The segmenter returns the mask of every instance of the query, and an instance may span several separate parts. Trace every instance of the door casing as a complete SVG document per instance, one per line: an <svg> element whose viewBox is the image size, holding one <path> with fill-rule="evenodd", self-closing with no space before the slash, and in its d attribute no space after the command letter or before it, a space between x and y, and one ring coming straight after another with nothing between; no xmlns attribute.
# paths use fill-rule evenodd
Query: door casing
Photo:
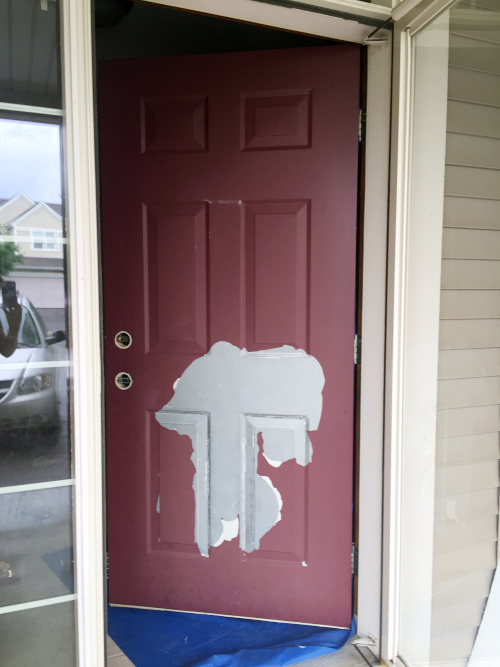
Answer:
<svg viewBox="0 0 500 667"><path fill-rule="evenodd" d="M73 382L79 393L73 431L75 446L75 530L78 594L79 664L83 667L103 667L105 663L104 644L105 613L104 596L103 469L101 374L98 219L94 117L94 72L91 0L61 0L62 24L67 206L69 231L75 242L69 267L69 278L72 295L71 324L78 337L75 341ZM380 638L382 481L382 448L383 430L382 407L378 390L384 383L385 322L380 317L385 311L387 213L390 131L391 47L384 43L368 45L368 75L364 217L365 252L362 259L364 280L360 295L363 311L362 326L364 334L361 394L359 540L358 633ZM266 12L260 12L258 21L249 19L242 5L263 5L239 0L237 4L217 3L217 15L231 19L247 21L313 35L362 42L365 36L358 30L356 36L345 30L351 20L319 17L319 21L311 21L309 13L299 9L280 8L280 23ZM162 4L212 14L203 0L155 1ZM349 14L366 15L367 5L339 0L336 5L349 4ZM371 6L370 10L381 17L391 17L389 8Z"/></svg>

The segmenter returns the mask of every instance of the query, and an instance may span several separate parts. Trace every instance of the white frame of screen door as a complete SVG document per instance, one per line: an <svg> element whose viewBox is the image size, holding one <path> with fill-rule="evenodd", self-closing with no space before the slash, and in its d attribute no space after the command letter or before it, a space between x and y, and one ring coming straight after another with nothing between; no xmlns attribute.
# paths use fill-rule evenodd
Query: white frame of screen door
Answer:
<svg viewBox="0 0 500 667"><path fill-rule="evenodd" d="M453 4L455 0L405 0L392 12L395 20L394 34L393 91L388 266L384 483L383 577L382 606L381 658L390 666L407 667L400 657L399 635L403 627L406 636L413 633L410 658L420 664L427 664L430 639L434 485L437 391L437 367L441 262L442 219L446 123L447 60L437 67L435 62L420 62L419 79L415 79L414 38L433 20ZM427 103L414 108L416 83L425 91ZM402 549L411 575L402 571ZM411 477L403 475L409 466L412 472ZM420 156L431 144L424 161ZM445 50L445 43L431 44ZM432 129L429 131L429 114L432 114ZM402 524L407 528L403 540ZM408 609L413 615L410 624Z"/></svg>
<svg viewBox="0 0 500 667"><path fill-rule="evenodd" d="M94 108L94 85L91 0L60 0L62 9L63 67L68 228L70 237L69 276L72 299L71 320L73 333L74 395L74 431L76 503L75 515L77 585L79 667L103 667L105 663L104 628L105 624L103 512L103 456L102 433L100 318ZM365 154L364 241L362 307L363 352L360 418L359 574L358 587L358 634L371 635L377 640L373 650L378 653L381 617L383 419L387 220L389 165L391 76L391 43L369 43L367 115ZM361 43L376 29L352 19L354 15L382 22L390 18L390 8L353 0L302 0L301 5L308 4L348 14L347 18L247 0L154 0L158 4L315 36Z"/></svg>

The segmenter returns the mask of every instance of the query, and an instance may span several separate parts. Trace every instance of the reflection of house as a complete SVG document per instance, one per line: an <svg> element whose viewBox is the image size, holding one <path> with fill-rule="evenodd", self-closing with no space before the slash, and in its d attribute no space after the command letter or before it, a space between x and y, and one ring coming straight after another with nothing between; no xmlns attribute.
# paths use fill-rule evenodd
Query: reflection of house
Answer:
<svg viewBox="0 0 500 667"><path fill-rule="evenodd" d="M17 290L28 297L44 316L49 329L64 328L64 310L65 306L63 256L63 223L61 215L61 205L54 204L36 203L23 193L19 193L9 200L0 201L0 225L11 240L16 242L24 258L24 264L17 264L9 277L16 282Z"/></svg>

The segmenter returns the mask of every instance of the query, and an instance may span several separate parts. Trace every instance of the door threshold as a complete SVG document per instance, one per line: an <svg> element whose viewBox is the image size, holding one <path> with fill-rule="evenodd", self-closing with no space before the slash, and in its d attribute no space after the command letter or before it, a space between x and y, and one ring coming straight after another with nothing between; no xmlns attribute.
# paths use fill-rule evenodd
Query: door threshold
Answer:
<svg viewBox="0 0 500 667"><path fill-rule="evenodd" d="M243 616L224 614L220 614L205 612L188 611L184 610L159 608L153 607L109 603L109 606L134 609L139 609L155 611L167 611L191 614L219 616L246 620L253 620L271 622L290 624L303 625L314 627L322 627L326 628L348 630L350 627L318 624L293 622L294 621L287 621L271 619L266 619L254 617Z"/></svg>

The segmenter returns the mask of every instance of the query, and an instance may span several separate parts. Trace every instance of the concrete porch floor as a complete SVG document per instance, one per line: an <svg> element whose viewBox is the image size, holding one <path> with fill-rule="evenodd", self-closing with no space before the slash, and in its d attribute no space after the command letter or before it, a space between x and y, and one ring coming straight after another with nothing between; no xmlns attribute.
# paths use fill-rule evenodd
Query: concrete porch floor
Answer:
<svg viewBox="0 0 500 667"><path fill-rule="evenodd" d="M298 663L296 663L297 667L367 667L367 663L352 645L349 641L340 651L332 654L323 656ZM107 640L107 655L108 659L107 663L108 667L135 667L133 663L127 658L113 640L108 635Z"/></svg>

